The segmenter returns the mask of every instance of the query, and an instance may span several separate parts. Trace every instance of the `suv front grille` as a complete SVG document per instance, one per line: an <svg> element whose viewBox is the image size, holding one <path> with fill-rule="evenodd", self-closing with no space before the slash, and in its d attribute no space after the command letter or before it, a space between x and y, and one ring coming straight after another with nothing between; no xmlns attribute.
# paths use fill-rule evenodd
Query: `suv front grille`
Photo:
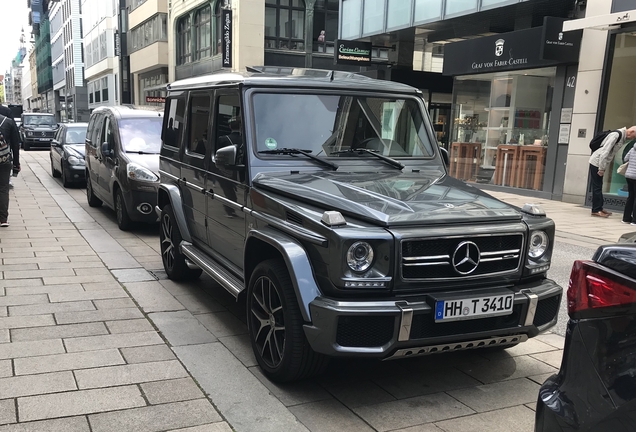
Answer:
<svg viewBox="0 0 636 432"><path fill-rule="evenodd" d="M402 279L423 279L428 280L461 278L479 276L484 277L492 275L513 272L517 270L522 256L523 240L523 235L519 233L488 236L481 236L408 240L402 241ZM470 259L462 263L465 258Z"/></svg>

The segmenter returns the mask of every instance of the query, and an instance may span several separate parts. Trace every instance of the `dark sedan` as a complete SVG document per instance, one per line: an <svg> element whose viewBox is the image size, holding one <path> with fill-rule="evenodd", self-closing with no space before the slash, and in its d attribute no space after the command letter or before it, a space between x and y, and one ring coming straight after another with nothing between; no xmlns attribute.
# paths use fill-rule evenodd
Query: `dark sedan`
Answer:
<svg viewBox="0 0 636 432"><path fill-rule="evenodd" d="M87 128L87 123L71 123L61 125L54 138L51 145L50 155L51 163L51 172L54 177L61 177L64 186L67 187L75 183L85 183L86 178L85 173L85 139Z"/></svg>
<svg viewBox="0 0 636 432"><path fill-rule="evenodd" d="M567 295L569 317L563 359L559 373L549 378L541 387L537 405L535 432L631 432L636 431L636 244L626 244L600 247L591 261L576 261L573 266ZM627 237L620 240L627 242Z"/></svg>

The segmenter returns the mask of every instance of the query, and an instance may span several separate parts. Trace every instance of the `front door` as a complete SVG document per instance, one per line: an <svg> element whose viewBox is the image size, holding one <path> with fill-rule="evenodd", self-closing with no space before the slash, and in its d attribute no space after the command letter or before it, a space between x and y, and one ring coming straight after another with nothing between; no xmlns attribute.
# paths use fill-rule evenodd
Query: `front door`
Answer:
<svg viewBox="0 0 636 432"><path fill-rule="evenodd" d="M203 92L192 92L190 96L187 115L188 131L183 143L184 151L180 178L187 180L182 190L184 211L193 240L207 245L206 221L205 217L206 207L206 173L204 167L206 153L211 154L211 145L209 141L209 124L211 116L212 92L201 91Z"/></svg>
<svg viewBox="0 0 636 432"><path fill-rule="evenodd" d="M207 227L208 240L213 250L227 259L238 268L243 268L243 250L245 239L245 214L241 209L246 204L246 168L230 167L232 168L219 167L211 162L208 177L208 188L213 194L208 194L207 205L208 222ZM216 92L213 128L214 148L215 152L223 147L232 145L237 147L237 164L245 166L244 156L245 152L244 129L240 99L240 94L238 90L224 90Z"/></svg>

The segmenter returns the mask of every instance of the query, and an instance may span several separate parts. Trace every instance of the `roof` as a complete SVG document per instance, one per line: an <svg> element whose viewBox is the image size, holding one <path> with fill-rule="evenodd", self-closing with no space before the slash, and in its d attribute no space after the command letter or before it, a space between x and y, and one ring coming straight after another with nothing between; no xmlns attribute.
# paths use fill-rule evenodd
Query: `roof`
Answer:
<svg viewBox="0 0 636 432"><path fill-rule="evenodd" d="M417 89L403 84L384 80L378 80L356 73L315 69L266 67L250 68L245 72L230 72L222 71L207 75L177 81L167 86L170 91L242 84L248 86L268 86L317 88L334 88L395 92L412 94L419 93Z"/></svg>
<svg viewBox="0 0 636 432"><path fill-rule="evenodd" d="M23 115L26 116L31 116L29 115L38 116L53 116L55 115L51 113L39 112L24 112Z"/></svg>
<svg viewBox="0 0 636 432"><path fill-rule="evenodd" d="M123 105L119 105L117 106L104 106L94 109L93 112L99 112L108 111L113 113L117 117L122 118L138 117L161 116L164 111L164 106L157 106Z"/></svg>

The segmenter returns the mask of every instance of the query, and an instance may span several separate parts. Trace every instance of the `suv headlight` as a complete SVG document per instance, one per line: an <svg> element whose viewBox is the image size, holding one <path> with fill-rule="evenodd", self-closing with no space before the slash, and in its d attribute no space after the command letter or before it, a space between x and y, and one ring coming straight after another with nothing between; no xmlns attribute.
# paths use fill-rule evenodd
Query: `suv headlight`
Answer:
<svg viewBox="0 0 636 432"><path fill-rule="evenodd" d="M356 272L363 272L369 269L373 263L374 253L372 246L366 242L356 242L347 250L346 259L347 263L350 269Z"/></svg>
<svg viewBox="0 0 636 432"><path fill-rule="evenodd" d="M529 243L528 252L529 257L533 259L539 259L545 254L548 249L549 245L549 237L545 231L534 231L531 235Z"/></svg>
<svg viewBox="0 0 636 432"><path fill-rule="evenodd" d="M158 180L158 177L150 170L137 164L133 163L129 163L127 166L127 175L129 179L140 181L154 182Z"/></svg>
<svg viewBox="0 0 636 432"><path fill-rule="evenodd" d="M27 131L27 136L33 136L33 132L31 131Z"/></svg>
<svg viewBox="0 0 636 432"><path fill-rule="evenodd" d="M69 156L68 158L68 162L69 164L74 166L81 165L85 165L85 160L77 157L75 156Z"/></svg>

